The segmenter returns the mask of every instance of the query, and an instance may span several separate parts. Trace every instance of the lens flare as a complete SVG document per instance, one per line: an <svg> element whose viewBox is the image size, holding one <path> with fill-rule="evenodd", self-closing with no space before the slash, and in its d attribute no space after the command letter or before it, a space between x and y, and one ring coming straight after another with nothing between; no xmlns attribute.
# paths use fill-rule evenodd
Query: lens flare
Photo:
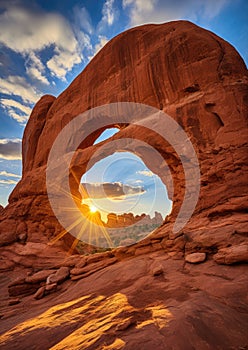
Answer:
<svg viewBox="0 0 248 350"><path fill-rule="evenodd" d="M97 208L93 205L90 206L90 211L91 213L95 213L97 210Z"/></svg>

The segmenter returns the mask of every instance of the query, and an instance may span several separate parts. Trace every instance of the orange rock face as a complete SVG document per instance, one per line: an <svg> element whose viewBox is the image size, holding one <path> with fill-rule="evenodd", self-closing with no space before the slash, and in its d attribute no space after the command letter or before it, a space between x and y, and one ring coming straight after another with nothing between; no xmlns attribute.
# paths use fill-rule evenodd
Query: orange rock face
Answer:
<svg viewBox="0 0 248 350"><path fill-rule="evenodd" d="M224 240L226 244L243 241L243 235L231 236L235 230L244 230L244 226L239 219L240 214L245 212L247 200L247 186L245 173L247 164L247 70L243 61L233 47L215 35L188 22L183 21L167 23L162 25L148 25L132 29L112 39L65 91L56 99L51 96L43 96L35 107L25 130L23 142L23 177L10 196L9 203L2 216L0 230L4 245L18 239L19 235L17 222L25 222L26 228L21 231L26 233L29 241L41 240L45 242L62 229L53 214L47 198L45 179L45 172L49 152L57 135L67 123L79 114L88 109L108 103L126 101L143 103L162 109L171 116L184 128L195 148L200 162L201 178L201 189L199 201L188 229L189 241L196 240L198 245L205 247L209 233L208 228L220 220L225 226L225 218L231 216L230 229L223 231L215 242L217 246ZM151 133L130 125L123 128L112 139L118 139L126 137L137 138L148 143L163 155L171 170L174 184L173 209L170 222L174 221L183 200L184 190L182 168L177 156L171 148ZM82 144L83 150L78 150L76 171L79 180L84 171L84 165L78 166L80 162L85 164L97 146L91 146L103 130L98 130ZM6 220L12 220L10 238L6 237ZM167 231L168 224L163 231Z"/></svg>
<svg viewBox="0 0 248 350"><path fill-rule="evenodd" d="M241 57L232 46L214 34L185 21L179 21L158 25L146 25L129 30L113 39L98 53L84 70L59 97L45 96L36 104L25 130L23 142L23 176L9 198L9 205L3 210L0 206L0 221L1 269L8 272L6 279L2 283L5 289L8 282L10 296L25 298L36 311L26 310L23 318L18 315L23 303L13 305L15 317L3 308L2 313L7 319L2 340L6 349L14 348L22 331L31 326L25 322L8 333L9 329L59 303L63 303L59 311L63 317L69 311L68 322L53 323L56 318L51 310L43 318L50 317L54 338L50 342L45 322L43 327L42 314L37 327L32 334L26 333L19 344L22 350L34 343L38 334L43 336L39 348L48 348L59 343L61 349L70 347L70 317L82 320L72 338L78 348L91 349L102 348L163 349L167 346L180 349L189 343L189 348L206 349L208 344L210 348L247 348L245 298L247 294L245 262L247 262L247 209L248 197L247 184L248 76L246 67ZM184 199L185 181L182 164L174 149L158 135L149 130L133 125L108 125L120 127L120 131L101 145L125 138L138 139L145 142L158 151L167 162L173 178L174 194L168 186L169 195L173 202L173 210L162 226L146 239L134 245L91 256L65 256L65 250L73 244L74 238L67 234L64 238L52 246L47 244L63 230L53 213L48 199L46 187L46 169L49 153L56 138L65 125L86 110L113 102L136 102L152 106L169 114L186 132L194 147L199 160L201 175L200 196L192 218L180 232L173 233L172 228ZM100 128L85 139L75 153L71 167L71 191L80 200L78 183L92 154L100 147L92 144L104 130ZM99 327L102 310L113 310L113 314L106 312L106 328ZM68 308L67 301L73 299L80 315ZM90 302L94 293L100 298L93 301L96 309L93 314ZM99 329L94 333L90 325L87 329L89 319ZM54 284L50 284L44 281L51 273ZM87 336L82 340L81 333L89 335L92 331L92 344ZM46 305L38 304L45 295L48 301ZM124 313L119 315L114 305ZM54 300L50 293L57 293ZM93 334L101 334L96 340ZM138 148L133 151L140 156ZM166 183L166 172L162 180ZM156 163L152 171L156 173ZM7 297L5 291L3 302Z"/></svg>

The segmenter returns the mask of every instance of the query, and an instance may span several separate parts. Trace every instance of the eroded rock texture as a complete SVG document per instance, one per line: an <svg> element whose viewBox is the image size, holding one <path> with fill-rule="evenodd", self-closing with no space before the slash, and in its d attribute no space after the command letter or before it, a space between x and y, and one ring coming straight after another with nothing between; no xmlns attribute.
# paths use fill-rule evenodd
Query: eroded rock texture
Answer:
<svg viewBox="0 0 248 350"><path fill-rule="evenodd" d="M243 240L242 232L245 228L239 216L246 211L247 199L246 170L247 150L247 70L239 54L226 42L215 35L184 21L161 25L151 25L130 30L113 39L92 61L67 89L56 99L51 96L44 96L35 106L25 131L23 142L23 176L10 197L8 206L4 211L0 225L2 245L18 240L19 233L26 233L28 241L40 240L45 241L61 230L50 208L46 195L45 174L47 160L50 149L56 137L61 130L71 119L88 109L111 102L128 101L143 103L162 109L176 120L188 134L197 152L200 162L202 178L200 198L192 220L188 235L192 236L193 228L197 226L197 233L193 233L195 240L204 247L228 243ZM122 129L113 138L133 137L147 142L164 156L172 171L175 191L173 199L174 207L171 218L172 222L183 200L184 188L181 164L171 148L149 132L130 125ZM92 146L102 129L83 142L83 156L78 159L86 163L97 146ZM226 225L226 217L229 221L229 226L218 236L212 232L210 240L207 238L215 228L215 223ZM204 227L208 227L208 232L204 232ZM79 169L78 178L82 173Z"/></svg>
<svg viewBox="0 0 248 350"><path fill-rule="evenodd" d="M36 348L45 349L57 344L56 349L74 348L91 349L200 349L244 349L248 346L246 335L247 271L242 263L247 262L247 156L247 127L248 79L246 66L237 51L229 44L214 34L185 21L156 25L148 25L135 28L121 34L109 42L74 81L59 97L45 96L36 104L25 131L23 142L23 176L9 198L9 204L0 214L1 269L9 273L3 278L2 317L6 319L4 331L14 328L2 338L6 349L25 349L35 342L38 334L44 335ZM136 102L149 105L164 111L174 118L185 130L194 146L200 162L201 176L200 198L192 218L181 232L172 235L172 226L184 197L184 179L182 165L171 147L150 131L131 125L119 125L120 131L110 139L137 138L146 142L159 151L166 160L172 173L174 182L173 211L162 226L150 237L136 245L86 257L78 256L65 257L66 248L62 239L52 247L47 243L62 230L51 210L46 193L45 174L49 152L57 135L68 122L86 110L109 102ZM88 160L99 145L92 145L103 130L99 129L82 143L74 158L74 172L79 180ZM19 335L31 325L24 320L33 316L37 325L20 340ZM27 305L32 305L32 309L14 317L20 307L18 296ZM53 282L61 273L66 270L64 283L48 283L47 278ZM49 307L60 304L59 310L61 322L56 321L56 310ZM13 300L6 307L7 283ZM67 235L64 240L68 247L74 240ZM53 328L53 340L45 336ZM90 305L90 299L95 304L94 313ZM191 257L189 263L184 261L185 256ZM35 296L24 296L36 292ZM65 302L74 299L70 305ZM36 275L44 269L44 274Z"/></svg>

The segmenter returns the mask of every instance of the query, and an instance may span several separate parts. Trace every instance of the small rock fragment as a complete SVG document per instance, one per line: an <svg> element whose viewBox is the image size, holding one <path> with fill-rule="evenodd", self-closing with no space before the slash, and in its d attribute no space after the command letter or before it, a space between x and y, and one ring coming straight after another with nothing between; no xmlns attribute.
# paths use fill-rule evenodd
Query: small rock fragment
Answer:
<svg viewBox="0 0 248 350"><path fill-rule="evenodd" d="M70 269L68 267L62 266L64 267L60 267L58 271L57 269L57 272L48 276L47 279L46 283L49 284L57 283L61 283L68 277L70 273Z"/></svg>
<svg viewBox="0 0 248 350"><path fill-rule="evenodd" d="M39 299L41 299L44 295L45 291L45 287L43 286L41 287L40 287L34 295L34 298L38 300Z"/></svg>
<svg viewBox="0 0 248 350"><path fill-rule="evenodd" d="M19 303L20 303L20 299L18 298L13 298L9 300L8 303L9 306L15 305Z"/></svg>
<svg viewBox="0 0 248 350"><path fill-rule="evenodd" d="M25 282L28 283L36 283L41 282L46 280L48 276L55 272L57 270L41 270L34 274L25 278Z"/></svg>
<svg viewBox="0 0 248 350"><path fill-rule="evenodd" d="M130 318L121 323L116 326L116 331L121 331L125 330L133 324L136 323L131 319Z"/></svg>
<svg viewBox="0 0 248 350"><path fill-rule="evenodd" d="M53 283L51 284L47 284L45 287L45 291L51 292L56 290L57 288L57 283Z"/></svg>
<svg viewBox="0 0 248 350"><path fill-rule="evenodd" d="M186 255L185 260L186 262L193 263L200 263L205 261L206 257L206 253L202 253L198 252L200 253L192 253L188 255Z"/></svg>
<svg viewBox="0 0 248 350"><path fill-rule="evenodd" d="M163 274L163 268L160 264L159 266L154 267L152 271L152 275L154 276L158 276Z"/></svg>
<svg viewBox="0 0 248 350"><path fill-rule="evenodd" d="M20 233L18 236L18 240L21 242L25 242L27 238L27 234L25 233Z"/></svg>

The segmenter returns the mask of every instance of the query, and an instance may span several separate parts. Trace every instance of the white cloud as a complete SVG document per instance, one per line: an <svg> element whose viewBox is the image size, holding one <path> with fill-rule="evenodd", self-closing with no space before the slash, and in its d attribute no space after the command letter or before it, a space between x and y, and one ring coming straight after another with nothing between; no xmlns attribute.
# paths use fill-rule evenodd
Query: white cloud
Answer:
<svg viewBox="0 0 248 350"><path fill-rule="evenodd" d="M52 75L57 77L63 80L65 80L65 75L66 77L67 72L71 70L75 64L79 64L80 63L82 59L78 54L77 52L73 53L67 50L61 50L58 48L55 49L56 54L47 62L47 66L50 70Z"/></svg>
<svg viewBox="0 0 248 350"><path fill-rule="evenodd" d="M102 9L102 13L103 17L102 16L102 21L106 23L110 26L112 25L115 19L115 15L113 7L114 0L106 0L104 4Z"/></svg>
<svg viewBox="0 0 248 350"><path fill-rule="evenodd" d="M106 33L107 29L112 26L115 21L116 23L117 17L118 19L119 14L118 10L114 7L114 0L106 0L102 8L102 17L100 21L97 26L97 32L100 33Z"/></svg>
<svg viewBox="0 0 248 350"><path fill-rule="evenodd" d="M32 110L29 106L26 106L15 100L11 99L6 99L2 98L0 101L1 105L8 108L9 107L13 107L21 111L26 115L29 116Z"/></svg>
<svg viewBox="0 0 248 350"><path fill-rule="evenodd" d="M134 187L129 185L125 185L119 182L110 183L104 182L106 183L81 183L80 190L81 193L83 198L103 198L122 199L126 197L127 196L131 196L144 194L146 192L144 188L142 186L138 186Z"/></svg>
<svg viewBox="0 0 248 350"><path fill-rule="evenodd" d="M6 185L16 184L19 182L11 179L6 180L4 179L0 179L0 184L8 184Z"/></svg>
<svg viewBox="0 0 248 350"><path fill-rule="evenodd" d="M0 42L9 48L18 53L22 54L25 58L33 55L32 63L28 71L29 74L44 83L47 83L44 73L43 68L38 61L37 53L49 47L54 46L54 56L49 59L47 66L53 75L64 80L66 73L71 70L73 66L81 62L83 58L80 45L72 28L67 20L59 14L55 13L48 13L33 11L29 9L15 6L9 6L0 16L1 27L0 36Z"/></svg>
<svg viewBox="0 0 248 350"><path fill-rule="evenodd" d="M139 170L141 171L137 171L136 174L139 174L145 176L150 177L157 176L150 171L148 170Z"/></svg>
<svg viewBox="0 0 248 350"><path fill-rule="evenodd" d="M35 13L20 7L11 7L1 14L1 25L5 30L0 32L0 40L5 45L16 52L23 53L28 53L37 50L41 50L55 43L59 43L61 47L65 46L69 49L74 50L76 46L76 41L68 24L62 16L55 14Z"/></svg>
<svg viewBox="0 0 248 350"><path fill-rule="evenodd" d="M15 76L10 76L6 79L0 79L0 88L2 93L12 96L16 96L22 99L23 103L21 103L11 98L1 98L0 103L1 107L5 110L8 115L19 123L24 125L27 121L31 112L31 108L24 103L34 104L39 98L42 95L36 91L23 77Z"/></svg>
<svg viewBox="0 0 248 350"><path fill-rule="evenodd" d="M0 78L0 85L1 93L9 95L13 95L21 97L21 98L24 102L31 103L35 103L41 96L41 94L34 89L25 79L25 78L18 76L9 76L8 78L4 79Z"/></svg>
<svg viewBox="0 0 248 350"><path fill-rule="evenodd" d="M37 67L33 66L26 68L27 73L30 77L35 79L43 83L44 84L49 85L49 82L46 77L42 75L42 74Z"/></svg>
<svg viewBox="0 0 248 350"><path fill-rule="evenodd" d="M17 138L18 139L0 139L0 158L8 160L17 160L21 159L21 144L22 140Z"/></svg>
<svg viewBox="0 0 248 350"><path fill-rule="evenodd" d="M133 182L138 184L139 183L143 183L145 182L141 180L137 180L135 181Z"/></svg>
<svg viewBox="0 0 248 350"><path fill-rule="evenodd" d="M8 116L9 116L15 120L20 124L24 125L27 121L28 120L28 116L19 115L13 108L9 108L8 110L7 108L7 112Z"/></svg>
<svg viewBox="0 0 248 350"><path fill-rule="evenodd" d="M217 0L219 1L213 0L209 0L205 2L203 2L202 11L202 15L207 18L210 19L211 19L217 16L225 6L229 3L230 3L230 0Z"/></svg>
<svg viewBox="0 0 248 350"><path fill-rule="evenodd" d="M207 20L211 19L218 15L223 8L231 1L229 0L218 0L220 1L212 0L197 0L199 1L191 0L145 0L147 1L139 0L123 0L122 3L123 9L128 11L131 26L134 26L149 23L161 23L169 21L183 19L196 20L200 18Z"/></svg>
<svg viewBox="0 0 248 350"><path fill-rule="evenodd" d="M93 26L92 25L90 16L88 12L85 7L80 8L79 6L75 6L73 9L74 17L74 26L76 30L79 28L86 32L90 34L92 34L93 30Z"/></svg>
<svg viewBox="0 0 248 350"><path fill-rule="evenodd" d="M28 58L26 62L26 71L29 76L34 79L37 80L46 85L49 85L49 82L45 75L45 67L38 56L33 52L30 52L28 56Z"/></svg>
<svg viewBox="0 0 248 350"><path fill-rule="evenodd" d="M81 54L86 51L87 52L91 52L93 48L92 49L91 39L90 35L92 35L94 31L94 29L92 25L90 16L88 12L84 7L80 8L79 6L75 6L73 10L74 16L73 22L72 24L74 33L77 40L79 50Z"/></svg>
<svg viewBox="0 0 248 350"><path fill-rule="evenodd" d="M107 43L110 40L105 36L99 35L98 40L99 38L99 42L95 45L95 54L99 52Z"/></svg>
<svg viewBox="0 0 248 350"><path fill-rule="evenodd" d="M94 47L93 51L93 55L89 56L88 59L90 60L105 46L109 40L106 36L99 35L98 38L98 42Z"/></svg>
<svg viewBox="0 0 248 350"><path fill-rule="evenodd" d="M11 173L4 171L0 171L0 176L12 177L17 178L21 178L21 176L13 173Z"/></svg>
<svg viewBox="0 0 248 350"><path fill-rule="evenodd" d="M18 138L15 138L11 139L7 138L5 139L0 139L0 145L3 144L8 144L6 143L13 142L18 143L22 142L22 139Z"/></svg>

